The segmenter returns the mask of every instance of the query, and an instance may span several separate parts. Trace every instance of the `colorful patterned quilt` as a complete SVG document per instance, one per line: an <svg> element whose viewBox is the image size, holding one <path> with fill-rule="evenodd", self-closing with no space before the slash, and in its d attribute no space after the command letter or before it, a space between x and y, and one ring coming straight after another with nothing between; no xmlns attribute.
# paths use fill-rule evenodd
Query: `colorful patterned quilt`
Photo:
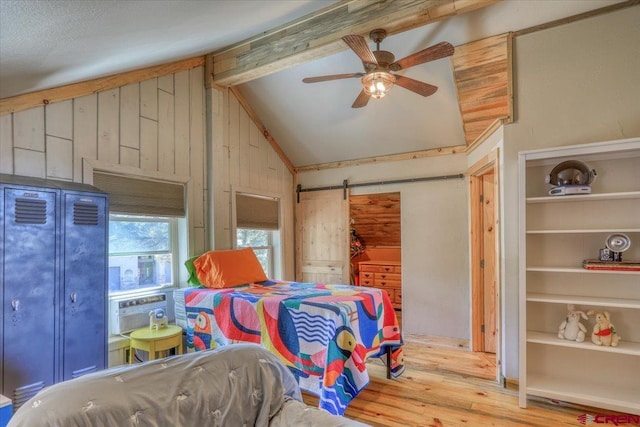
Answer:
<svg viewBox="0 0 640 427"><path fill-rule="evenodd" d="M402 355L402 339L396 315L386 292L375 288L275 281L269 281L232 288L220 289L201 288L188 290L184 293L187 318L187 346L196 350L202 350L239 342L258 343L277 356L295 376L301 388L319 396L320 407L333 414L343 415L348 404L370 382L365 364L366 358L386 356L387 348L391 349L391 376L398 377L404 370Z"/></svg>

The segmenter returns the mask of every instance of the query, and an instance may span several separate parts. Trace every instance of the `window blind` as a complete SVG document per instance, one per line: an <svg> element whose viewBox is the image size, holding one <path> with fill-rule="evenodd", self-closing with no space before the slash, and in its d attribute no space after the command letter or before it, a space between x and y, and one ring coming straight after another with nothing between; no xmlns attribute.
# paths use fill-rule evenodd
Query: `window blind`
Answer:
<svg viewBox="0 0 640 427"><path fill-rule="evenodd" d="M260 229L275 230L279 229L279 203L277 199L244 194L236 193L236 227L241 228Z"/></svg>
<svg viewBox="0 0 640 427"><path fill-rule="evenodd" d="M185 191L184 184L140 178L94 171L94 186L108 193L110 197L110 212L115 213L128 214L185 217Z"/></svg>

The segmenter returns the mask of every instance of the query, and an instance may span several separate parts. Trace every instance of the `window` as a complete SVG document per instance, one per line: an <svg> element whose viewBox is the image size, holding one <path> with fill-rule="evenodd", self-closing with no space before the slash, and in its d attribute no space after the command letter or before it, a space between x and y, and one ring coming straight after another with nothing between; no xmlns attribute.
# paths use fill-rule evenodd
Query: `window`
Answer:
<svg viewBox="0 0 640 427"><path fill-rule="evenodd" d="M178 261L180 257L180 248L184 246L186 236L185 209L185 183L177 179L163 180L142 176L135 176L122 172L93 169L93 185L109 194L109 292L112 297L123 293L155 289L166 286L171 286L178 282Z"/></svg>
<svg viewBox="0 0 640 427"><path fill-rule="evenodd" d="M236 244L237 248L242 248L251 247L256 255L267 277L272 279L274 276L274 271L273 267L274 263L273 256L273 232L270 230L254 229L238 228L236 231L236 236L237 240Z"/></svg>
<svg viewBox="0 0 640 427"><path fill-rule="evenodd" d="M280 251L281 251L279 227L279 199L268 196L235 192L236 248L252 247L268 278L280 278L282 274Z"/></svg>
<svg viewBox="0 0 640 427"><path fill-rule="evenodd" d="M111 294L139 290L145 290L173 285L177 259L177 218L111 214L109 221L109 290Z"/></svg>

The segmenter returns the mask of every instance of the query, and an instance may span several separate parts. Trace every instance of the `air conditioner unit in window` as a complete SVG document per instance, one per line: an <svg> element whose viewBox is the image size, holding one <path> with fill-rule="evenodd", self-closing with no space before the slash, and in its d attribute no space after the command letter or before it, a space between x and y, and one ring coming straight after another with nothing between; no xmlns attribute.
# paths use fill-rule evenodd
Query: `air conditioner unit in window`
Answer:
<svg viewBox="0 0 640 427"><path fill-rule="evenodd" d="M149 311L162 308L166 311L167 308L166 293L152 295L119 299L112 299L110 302L110 334L123 334L145 326L149 326Z"/></svg>

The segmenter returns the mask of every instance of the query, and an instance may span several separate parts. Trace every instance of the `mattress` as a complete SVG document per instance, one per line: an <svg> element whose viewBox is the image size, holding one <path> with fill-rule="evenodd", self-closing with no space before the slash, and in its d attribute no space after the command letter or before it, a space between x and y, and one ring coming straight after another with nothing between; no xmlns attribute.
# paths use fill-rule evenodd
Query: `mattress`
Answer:
<svg viewBox="0 0 640 427"><path fill-rule="evenodd" d="M333 414L342 415L349 403L369 382L365 361L371 357L389 356L391 376L398 377L404 370L402 355L402 338L396 315L387 293L376 288L278 281L271 280L227 289L194 288L177 291L175 295L176 307L176 321L187 330L187 348L191 351L203 350L240 342L252 342L261 345L277 356L293 374L302 389L319 396L320 407Z"/></svg>

